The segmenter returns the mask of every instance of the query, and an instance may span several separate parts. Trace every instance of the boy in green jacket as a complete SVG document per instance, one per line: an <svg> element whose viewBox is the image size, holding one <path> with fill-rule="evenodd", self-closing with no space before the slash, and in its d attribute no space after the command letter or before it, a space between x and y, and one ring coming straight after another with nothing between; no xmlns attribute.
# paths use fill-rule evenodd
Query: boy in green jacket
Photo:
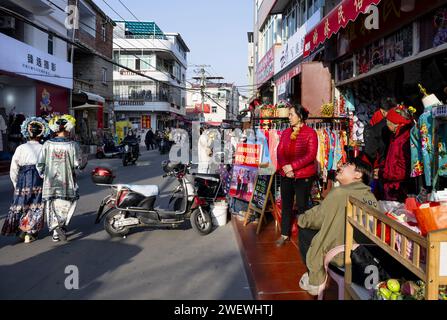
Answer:
<svg viewBox="0 0 447 320"><path fill-rule="evenodd" d="M378 203L369 186L371 175L371 171L368 165L365 164L356 158L353 162L346 163L337 170L336 179L341 185L333 189L322 202L320 205L314 207L306 212L298 218L299 233L298 243L303 260L306 264L308 271L302 277L299 284L302 289L307 291L310 295L318 295L319 286L324 282L326 275L324 264L324 256L332 249L345 243L345 231L346 209L348 196L352 196L378 210ZM336 266L344 267L344 255L338 255L332 261Z"/></svg>

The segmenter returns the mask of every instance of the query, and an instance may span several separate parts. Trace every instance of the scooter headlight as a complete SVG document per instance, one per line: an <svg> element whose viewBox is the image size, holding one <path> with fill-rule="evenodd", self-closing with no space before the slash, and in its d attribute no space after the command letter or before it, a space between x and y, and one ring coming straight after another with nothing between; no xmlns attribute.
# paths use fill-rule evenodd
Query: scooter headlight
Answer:
<svg viewBox="0 0 447 320"><path fill-rule="evenodd" d="M127 152L129 151L129 146L127 145L124 146L124 151Z"/></svg>

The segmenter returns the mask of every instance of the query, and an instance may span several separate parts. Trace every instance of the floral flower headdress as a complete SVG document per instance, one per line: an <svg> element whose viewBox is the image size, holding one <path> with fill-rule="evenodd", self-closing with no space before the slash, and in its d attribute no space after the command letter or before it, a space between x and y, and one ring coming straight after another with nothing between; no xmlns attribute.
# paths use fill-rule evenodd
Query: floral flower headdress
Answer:
<svg viewBox="0 0 447 320"><path fill-rule="evenodd" d="M60 116L56 116L51 119L49 123L50 130L56 133L60 131L61 129L61 125L63 125L64 130L68 132L71 132L74 128L76 124L76 120L73 116L67 114Z"/></svg>
<svg viewBox="0 0 447 320"><path fill-rule="evenodd" d="M29 117L22 123L21 128L21 134L27 139L31 138L32 137L31 128L29 128L33 125L37 125L41 127L41 133L37 136L32 138L43 138L47 137L50 133L50 129L46 121L40 117Z"/></svg>

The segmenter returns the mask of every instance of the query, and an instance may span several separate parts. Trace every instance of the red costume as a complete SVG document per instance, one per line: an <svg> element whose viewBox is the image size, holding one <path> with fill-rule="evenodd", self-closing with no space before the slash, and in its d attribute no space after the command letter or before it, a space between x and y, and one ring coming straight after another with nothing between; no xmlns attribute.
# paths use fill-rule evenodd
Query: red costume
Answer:
<svg viewBox="0 0 447 320"><path fill-rule="evenodd" d="M399 106L390 110L387 115L387 120L398 125L397 129L391 139L387 154L383 171L383 176L385 200L404 202L407 196L408 190L411 167L410 136L410 132L412 125L411 117L406 109L401 106Z"/></svg>

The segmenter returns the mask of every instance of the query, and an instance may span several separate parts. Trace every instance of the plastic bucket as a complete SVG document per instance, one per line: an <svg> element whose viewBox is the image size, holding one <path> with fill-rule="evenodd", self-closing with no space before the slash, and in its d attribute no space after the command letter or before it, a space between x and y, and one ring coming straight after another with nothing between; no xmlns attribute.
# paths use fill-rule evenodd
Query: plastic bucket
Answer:
<svg viewBox="0 0 447 320"><path fill-rule="evenodd" d="M225 226L227 222L228 204L227 202L216 202L215 204L211 206L211 211L212 221L214 225L221 226Z"/></svg>

